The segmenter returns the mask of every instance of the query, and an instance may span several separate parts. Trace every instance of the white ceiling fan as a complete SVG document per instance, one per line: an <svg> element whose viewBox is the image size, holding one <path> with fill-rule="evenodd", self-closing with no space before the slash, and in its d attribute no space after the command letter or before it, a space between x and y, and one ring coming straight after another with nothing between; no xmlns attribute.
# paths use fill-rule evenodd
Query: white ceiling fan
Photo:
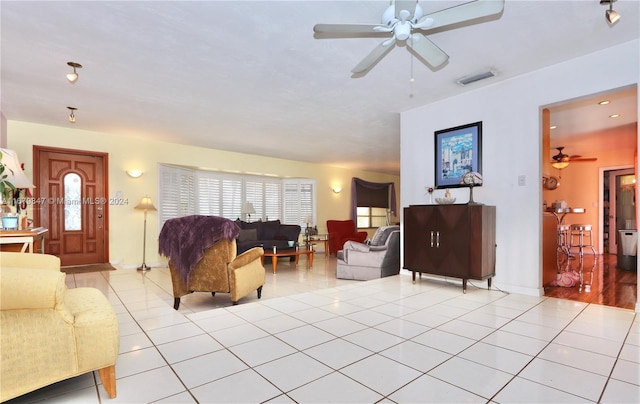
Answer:
<svg viewBox="0 0 640 404"><path fill-rule="evenodd" d="M359 77L364 75L398 43L405 43L415 54L432 67L437 68L446 62L450 57L423 34L432 30L501 13L504 6L504 0L477 0L462 4L425 15L417 0L392 0L390 6L384 11L381 24L315 24L314 29L315 34L346 35L371 36L377 37L381 33L388 33L392 36L385 40L375 48L356 66L352 70L355 76Z"/></svg>

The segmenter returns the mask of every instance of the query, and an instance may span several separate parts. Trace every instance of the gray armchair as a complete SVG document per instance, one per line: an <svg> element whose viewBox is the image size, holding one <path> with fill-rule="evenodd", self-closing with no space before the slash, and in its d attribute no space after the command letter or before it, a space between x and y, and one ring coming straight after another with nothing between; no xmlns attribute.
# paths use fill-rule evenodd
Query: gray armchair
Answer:
<svg viewBox="0 0 640 404"><path fill-rule="evenodd" d="M378 229L370 241L365 243L361 243L354 241L347 241L344 245L343 250L338 252L337 271L336 277L342 279L368 280L390 276L399 274L400 268L400 230L399 226L383 226Z"/></svg>

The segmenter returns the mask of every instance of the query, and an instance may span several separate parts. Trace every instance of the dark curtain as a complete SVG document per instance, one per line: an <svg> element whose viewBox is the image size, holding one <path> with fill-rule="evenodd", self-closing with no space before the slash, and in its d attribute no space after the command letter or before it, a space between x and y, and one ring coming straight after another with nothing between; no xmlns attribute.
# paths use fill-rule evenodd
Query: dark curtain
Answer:
<svg viewBox="0 0 640 404"><path fill-rule="evenodd" d="M357 222L357 206L388 208L395 217L396 209L395 186L393 182L383 183L378 183L366 181L353 176L351 188L351 219Z"/></svg>

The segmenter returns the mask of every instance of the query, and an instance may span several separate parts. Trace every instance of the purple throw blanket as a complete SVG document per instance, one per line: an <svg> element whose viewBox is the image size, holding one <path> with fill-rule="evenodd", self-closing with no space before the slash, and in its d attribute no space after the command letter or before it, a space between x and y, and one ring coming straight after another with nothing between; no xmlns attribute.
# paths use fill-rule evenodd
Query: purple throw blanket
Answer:
<svg viewBox="0 0 640 404"><path fill-rule="evenodd" d="M177 269L182 280L187 286L191 271L202 258L205 250L217 242L224 239L231 240L236 239L240 232L239 226L233 221L225 218L214 216L191 215L167 220L163 226L159 236L159 253L167 257L172 261L172 265Z"/></svg>

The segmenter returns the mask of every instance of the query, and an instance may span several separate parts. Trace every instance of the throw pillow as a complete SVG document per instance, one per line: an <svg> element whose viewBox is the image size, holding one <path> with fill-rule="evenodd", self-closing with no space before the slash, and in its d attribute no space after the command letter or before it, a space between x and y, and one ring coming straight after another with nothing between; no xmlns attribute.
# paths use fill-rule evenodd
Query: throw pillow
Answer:
<svg viewBox="0 0 640 404"><path fill-rule="evenodd" d="M242 242L247 241L256 241L257 239L257 230L255 229L241 229L238 237L238 241Z"/></svg>
<svg viewBox="0 0 640 404"><path fill-rule="evenodd" d="M350 240L346 242L345 243L343 247L344 250L352 250L364 252L368 252L371 248L369 246L361 243Z"/></svg>
<svg viewBox="0 0 640 404"><path fill-rule="evenodd" d="M378 228L371 240L370 245L377 246L384 245L389 236L390 233L395 230L399 230L399 226L393 225L388 226L382 226Z"/></svg>
<svg viewBox="0 0 640 404"><path fill-rule="evenodd" d="M274 240L276 235L278 235L280 230L280 223L279 219L274 221L268 221L262 222L262 235L264 240Z"/></svg>

